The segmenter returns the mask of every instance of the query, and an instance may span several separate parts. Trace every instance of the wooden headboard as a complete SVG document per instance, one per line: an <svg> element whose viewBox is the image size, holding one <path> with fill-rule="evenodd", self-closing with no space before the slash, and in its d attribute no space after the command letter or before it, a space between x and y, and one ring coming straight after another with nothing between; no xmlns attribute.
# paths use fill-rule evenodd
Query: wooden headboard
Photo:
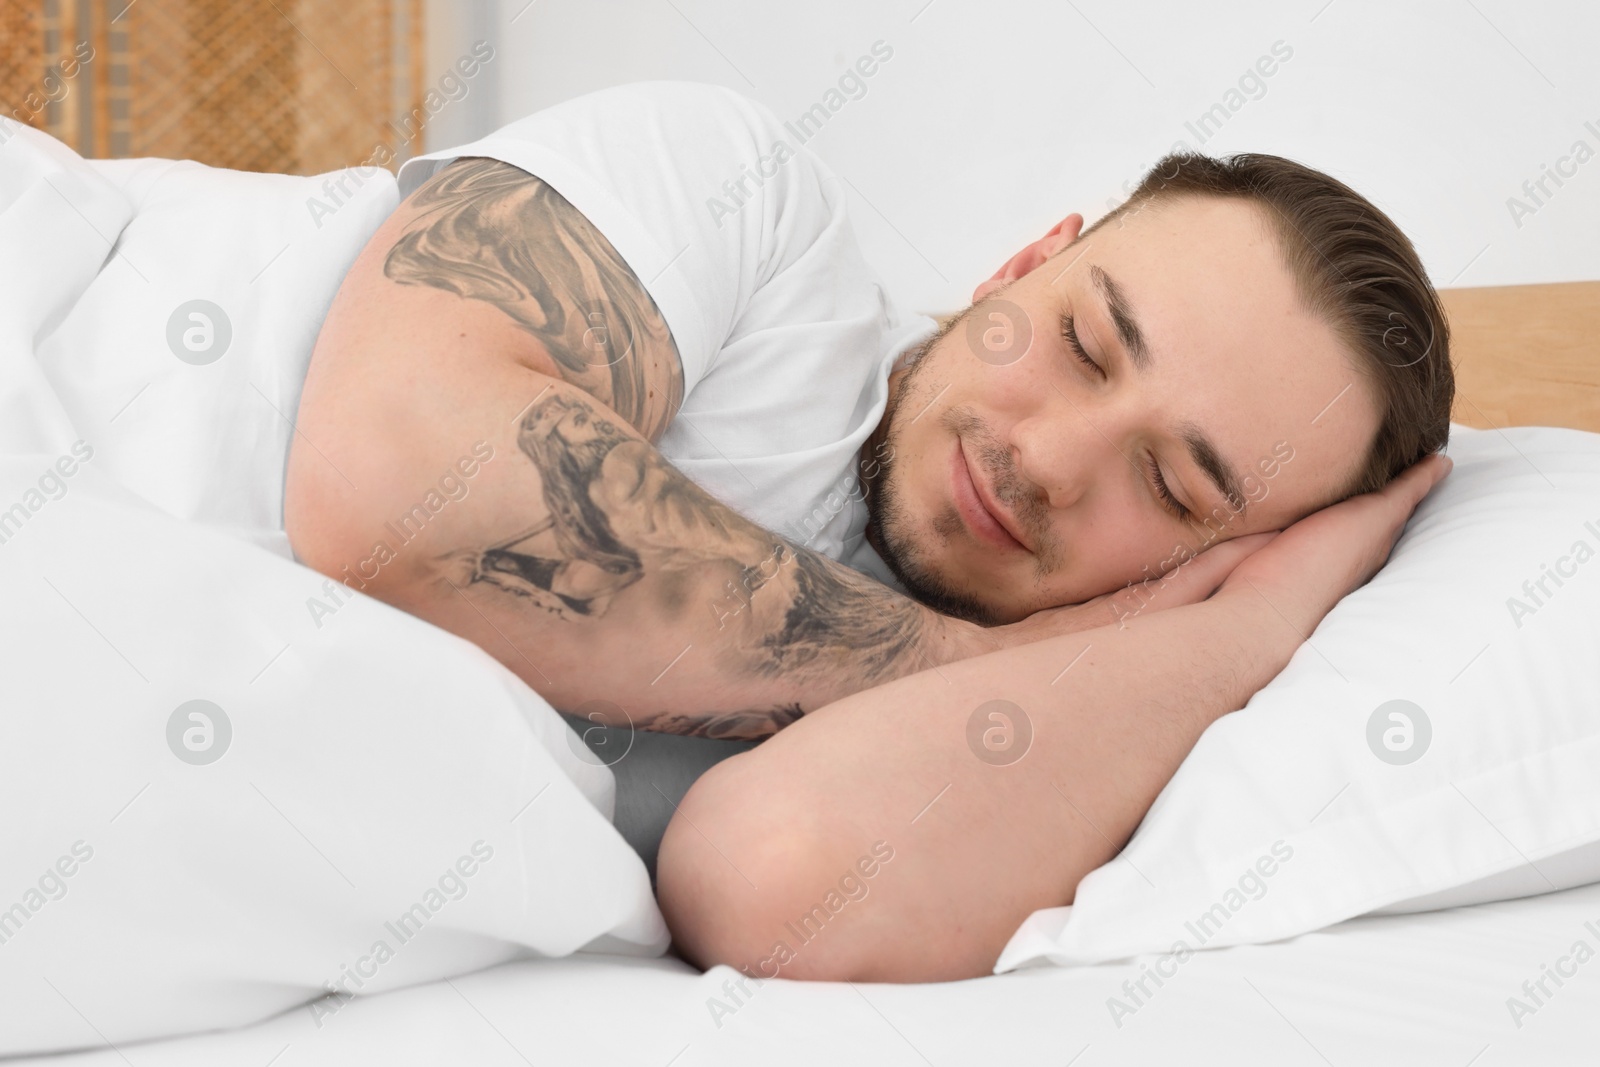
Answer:
<svg viewBox="0 0 1600 1067"><path fill-rule="evenodd" d="M1560 426L1600 432L1600 281L1444 290L1441 294L1451 325L1452 356L1456 371L1457 394L1452 417L1458 423L1480 428L1526 425Z"/></svg>

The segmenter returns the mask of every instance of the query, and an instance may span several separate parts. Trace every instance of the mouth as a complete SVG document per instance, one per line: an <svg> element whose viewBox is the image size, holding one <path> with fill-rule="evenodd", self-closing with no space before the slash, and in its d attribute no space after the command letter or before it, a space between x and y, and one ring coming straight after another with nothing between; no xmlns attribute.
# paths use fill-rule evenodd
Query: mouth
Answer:
<svg viewBox="0 0 1600 1067"><path fill-rule="evenodd" d="M951 476L954 503L968 529L981 541L999 549L1030 551L1017 533L1015 520L995 501L991 491L979 476L975 475L965 453L961 438L958 436L951 460Z"/></svg>

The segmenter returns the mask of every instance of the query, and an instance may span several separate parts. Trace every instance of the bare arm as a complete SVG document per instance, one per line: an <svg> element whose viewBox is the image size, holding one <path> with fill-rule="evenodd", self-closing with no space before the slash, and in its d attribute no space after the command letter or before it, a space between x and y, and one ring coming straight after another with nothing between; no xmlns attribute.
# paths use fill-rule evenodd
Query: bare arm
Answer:
<svg viewBox="0 0 1600 1067"><path fill-rule="evenodd" d="M1080 878L1118 853L1205 728L1271 681L1334 602L1375 573L1415 505L1447 467L1436 459L1418 465L1383 492L1357 497L1302 520L1242 563L1212 599L1136 619L1127 629L1110 626L987 654L848 697L813 714L758 748L717 764L692 786L662 841L658 866L658 897L679 948L701 965L728 963L758 977L877 981L947 981L987 974L1010 936L1032 910L1070 904ZM993 700L1011 701L1032 726L1031 746L1013 763L981 759L968 730L974 713ZM866 893L840 906L853 885Z"/></svg>
<svg viewBox="0 0 1600 1067"><path fill-rule="evenodd" d="M647 729L725 737L759 737L852 692L995 646L970 625L944 618L850 569L750 523L677 472L652 445L682 402L683 381L673 337L646 290L611 246L572 206L537 178L497 161L467 159L447 167L407 199L376 234L348 275L323 328L305 385L286 489L286 525L296 554L320 570L479 643L559 707ZM460 498L437 491L454 468Z"/></svg>
<svg viewBox="0 0 1600 1067"><path fill-rule="evenodd" d="M371 239L344 282L320 334L304 388L286 486L286 526L296 554L311 566L480 644L556 705L612 725L729 738L764 737L821 705L883 682L1002 647L1099 624L1118 615L1109 597L988 631L938 614L851 569L749 522L676 471L653 446L683 400L681 364L668 327L644 287L604 237L553 189L519 169L493 160L463 159L445 168L406 199ZM1251 546L1235 542L1204 552L1162 596L1162 606L1197 601L1210 593Z"/></svg>
<svg viewBox="0 0 1600 1067"><path fill-rule="evenodd" d="M658 861L659 899L680 950L703 966L726 962L761 977L872 981L943 981L987 974L1007 939L1032 910L1069 903L1080 877L1115 856L1205 728L1268 682L1287 660L1295 644L1284 624L1231 595L1153 615L1121 630L1113 625L973 658L837 701L751 751L717 764L690 789L662 842ZM979 758L968 744L968 721L981 706L997 699L1015 704L1032 728L1031 746L1017 763L997 766ZM813 941L802 943L799 922L880 840L893 855L870 881L868 896L844 908ZM781 941L793 950L792 960L773 950Z"/></svg>

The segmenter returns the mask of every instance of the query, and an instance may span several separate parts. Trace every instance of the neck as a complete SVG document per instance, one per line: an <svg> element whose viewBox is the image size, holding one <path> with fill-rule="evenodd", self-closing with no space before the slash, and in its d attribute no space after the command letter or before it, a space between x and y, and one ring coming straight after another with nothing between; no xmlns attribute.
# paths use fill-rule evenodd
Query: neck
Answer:
<svg viewBox="0 0 1600 1067"><path fill-rule="evenodd" d="M889 437L892 420L899 400L900 386L907 372L903 366L897 366L891 373L888 380L888 401L878 424L862 445L857 457L856 478L861 490L861 498L868 511L869 520L865 529L865 536L869 545L882 557L883 549L878 537L877 524L870 520L876 512L873 496L883 476L886 465L883 459L882 445Z"/></svg>

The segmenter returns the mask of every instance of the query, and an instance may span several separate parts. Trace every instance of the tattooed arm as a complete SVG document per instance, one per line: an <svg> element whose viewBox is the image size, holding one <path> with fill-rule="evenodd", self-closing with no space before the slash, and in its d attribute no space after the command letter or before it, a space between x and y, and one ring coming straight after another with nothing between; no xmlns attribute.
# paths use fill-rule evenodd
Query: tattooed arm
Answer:
<svg viewBox="0 0 1600 1067"><path fill-rule="evenodd" d="M646 290L603 236L550 187L514 166L469 158L448 166L406 200L379 230L352 268L325 322L306 381L286 485L286 524L296 554L324 572L479 643L559 707L617 725L721 737L761 737L844 695L994 647L973 635L977 628L938 615L863 575L748 522L675 470L653 446L682 401L682 370L670 332Z"/></svg>
<svg viewBox="0 0 1600 1067"><path fill-rule="evenodd" d="M540 367L603 402L650 440L656 441L683 401L681 365L667 326L639 281L605 238L547 184L511 165L488 159L465 159L445 168L408 200L411 220L384 259L385 276L402 285L429 286L495 307L538 343L549 365Z"/></svg>

